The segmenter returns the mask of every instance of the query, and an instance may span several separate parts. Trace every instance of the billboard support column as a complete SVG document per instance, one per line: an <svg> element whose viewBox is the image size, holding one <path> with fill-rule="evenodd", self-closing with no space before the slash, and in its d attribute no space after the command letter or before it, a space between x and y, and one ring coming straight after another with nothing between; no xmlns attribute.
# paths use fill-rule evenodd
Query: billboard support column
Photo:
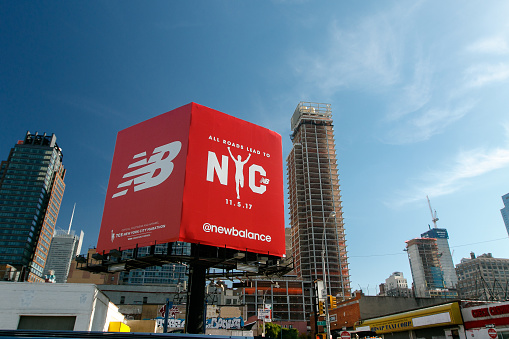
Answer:
<svg viewBox="0 0 509 339"><path fill-rule="evenodd" d="M205 334L204 317L205 309L205 282L207 266L196 262L191 262L189 270L189 292L185 328L185 333L198 334Z"/></svg>

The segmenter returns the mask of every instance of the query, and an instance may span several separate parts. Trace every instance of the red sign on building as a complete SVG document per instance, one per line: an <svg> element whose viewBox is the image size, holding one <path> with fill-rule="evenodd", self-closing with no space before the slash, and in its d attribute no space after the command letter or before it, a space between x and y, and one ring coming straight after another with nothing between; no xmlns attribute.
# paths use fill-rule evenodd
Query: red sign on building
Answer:
<svg viewBox="0 0 509 339"><path fill-rule="evenodd" d="M97 249L101 252L113 249L126 249L176 241L202 244L281 256L285 253L282 152L280 135L264 128L197 104L192 103L125 129L118 133Z"/></svg>

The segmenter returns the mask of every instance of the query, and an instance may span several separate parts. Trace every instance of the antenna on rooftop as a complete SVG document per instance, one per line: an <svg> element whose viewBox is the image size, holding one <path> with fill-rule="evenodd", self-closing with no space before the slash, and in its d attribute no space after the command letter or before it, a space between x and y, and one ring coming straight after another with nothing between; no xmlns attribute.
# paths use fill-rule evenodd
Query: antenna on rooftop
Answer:
<svg viewBox="0 0 509 339"><path fill-rule="evenodd" d="M70 234L72 223L74 214L75 208L76 203L74 203L74 205L70 221L68 232L68 234Z"/></svg>
<svg viewBox="0 0 509 339"><path fill-rule="evenodd" d="M437 217L437 213L435 209L434 214L433 211L431 207L430 201L428 196L426 196L427 198L428 204L430 211L432 219L433 225L434 223L434 228L437 228L437 221L440 219Z"/></svg>

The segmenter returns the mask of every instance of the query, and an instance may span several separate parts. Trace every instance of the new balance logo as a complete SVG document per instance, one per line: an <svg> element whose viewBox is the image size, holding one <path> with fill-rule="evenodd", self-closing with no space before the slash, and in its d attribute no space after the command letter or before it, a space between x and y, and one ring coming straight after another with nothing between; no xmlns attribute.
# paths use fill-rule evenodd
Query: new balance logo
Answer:
<svg viewBox="0 0 509 339"><path fill-rule="evenodd" d="M172 161L180 152L182 145L180 141L176 141L155 148L152 154L147 162L146 151L133 156L133 160L137 160L128 166L129 169L134 168L138 168L122 176L124 179L131 178L118 185L117 188L125 188L125 189L114 194L111 198L115 198L126 194L130 186L134 184L134 192L139 191L156 186L164 182L172 173L174 166Z"/></svg>

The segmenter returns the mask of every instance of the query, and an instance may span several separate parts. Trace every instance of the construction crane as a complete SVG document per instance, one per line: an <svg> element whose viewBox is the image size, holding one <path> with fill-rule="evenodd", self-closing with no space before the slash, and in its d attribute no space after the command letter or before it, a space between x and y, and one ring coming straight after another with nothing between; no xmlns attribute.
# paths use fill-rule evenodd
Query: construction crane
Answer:
<svg viewBox="0 0 509 339"><path fill-rule="evenodd" d="M437 214L436 209L434 213L431 207L430 201L428 196L426 196L427 198L428 204L430 211L432 219L433 225L434 223L434 228L437 228L437 221L440 219L437 216Z"/></svg>

